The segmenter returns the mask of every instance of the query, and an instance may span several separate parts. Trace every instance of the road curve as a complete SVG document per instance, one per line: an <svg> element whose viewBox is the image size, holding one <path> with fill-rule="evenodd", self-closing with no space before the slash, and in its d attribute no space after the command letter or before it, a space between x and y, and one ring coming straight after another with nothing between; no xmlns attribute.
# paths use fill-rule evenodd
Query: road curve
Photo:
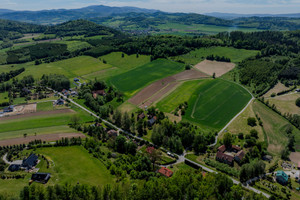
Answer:
<svg viewBox="0 0 300 200"><path fill-rule="evenodd" d="M65 99L67 99L72 103L82 109L89 113L93 116L97 118L110 125L119 131L121 131L139 140L147 141L137 136L118 127L111 123L106 120L102 119L94 113L77 103L60 93L57 93ZM172 165L177 164L183 162L186 160L200 167L204 170L211 173L218 173L218 172L200 164L185 158L186 152L185 152L181 155L180 155L173 153L174 155L178 156L177 162ZM254 192L258 194L262 194L268 198L271 196L261 191L247 185L247 186L242 185L243 187L253 191ZM235 118L244 110L245 110L254 98L252 94L247 90L250 94L251 94L252 98L247 105ZM227 177L231 178L234 184L240 184L240 182L236 180L229 176ZM231 122L231 121L225 126L227 127ZM148 141L146 142L148 142L153 145L155 145L154 144ZM167 150L166 149L161 147L161 149ZM52 90L55 92L57 91ZM47 88L50 89L52 88Z"/></svg>

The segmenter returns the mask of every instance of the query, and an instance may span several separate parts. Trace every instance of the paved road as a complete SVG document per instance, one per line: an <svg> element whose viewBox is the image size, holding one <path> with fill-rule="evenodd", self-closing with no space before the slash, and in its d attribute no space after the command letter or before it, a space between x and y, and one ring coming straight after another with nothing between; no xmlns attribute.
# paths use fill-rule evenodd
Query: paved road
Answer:
<svg viewBox="0 0 300 200"><path fill-rule="evenodd" d="M7 158L7 153L3 156L3 160L6 164L11 165L12 162L8 161Z"/></svg>
<svg viewBox="0 0 300 200"><path fill-rule="evenodd" d="M252 98L251 98L246 106L233 118L227 123L223 129L219 131L215 138L215 142L212 144L208 146L210 147L215 146L217 143L218 138L225 130L239 115L243 113L255 98L253 95L248 89L241 85L235 82L230 81L226 80L226 81L231 82L238 85L242 87L250 94Z"/></svg>
<svg viewBox="0 0 300 200"><path fill-rule="evenodd" d="M177 161L173 165L184 162L186 160L200 167L204 170L208 172L214 173L218 173L218 172L204 166L198 163L197 163L185 158L186 153L185 151L182 155L178 155L174 153L172 153L178 157ZM110 125L119 131L121 131L139 140L140 140L147 141L137 136L118 127L111 123L106 120L102 119L102 121ZM67 99L72 103L84 110L92 115L97 118L101 118L89 110L85 108L79 104L75 102L71 99L67 98L67 97L60 93L57 93L65 99ZM248 186L242 186L256 193L261 194L262 194L268 198L271 196L261 191L247 185ZM232 180L234 184L240 184L240 182L230 177ZM250 102L248 104L241 112L250 104L253 99L253 97ZM146 142L148 142L153 145L155 145L154 144L148 141ZM165 150L167 149L161 148ZM252 95L251 92L250 94Z"/></svg>
<svg viewBox="0 0 300 200"><path fill-rule="evenodd" d="M254 192L258 194L261 194L268 198L270 198L270 195L263 192L252 187L248 185L244 186L245 185L241 184L242 186L243 187L253 191ZM206 166L200 164L195 162L188 159L184 159L200 167L204 170L211 173L218 173L218 172L206 167ZM239 184L242 182L240 182L235 179L232 179L234 178L228 176L233 182L235 184Z"/></svg>

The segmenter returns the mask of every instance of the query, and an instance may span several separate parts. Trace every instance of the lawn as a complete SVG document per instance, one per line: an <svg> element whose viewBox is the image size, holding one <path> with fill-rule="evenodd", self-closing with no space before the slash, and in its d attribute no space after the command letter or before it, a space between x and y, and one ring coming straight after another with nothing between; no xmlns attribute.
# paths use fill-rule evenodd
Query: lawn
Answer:
<svg viewBox="0 0 300 200"><path fill-rule="evenodd" d="M25 76L29 75L33 75L34 78L40 78L44 74L62 74L71 79L75 77L81 76L83 75L92 73L106 69L111 67L110 65L106 64L105 64L98 59L88 56L81 56L73 58L72 58L55 62L51 63L44 63L40 65L34 65L33 63L27 64L25 72L16 77L20 78L19 79Z"/></svg>
<svg viewBox="0 0 300 200"><path fill-rule="evenodd" d="M110 82L115 86L121 91L125 93L126 96L131 96L140 89L155 81L163 78L177 73L183 70L184 68L183 64L163 59L159 59L154 61L140 67L134 69L122 74L115 76L110 79Z"/></svg>
<svg viewBox="0 0 300 200"><path fill-rule="evenodd" d="M7 102L9 102L8 93L9 92L3 92L5 93L0 93L0 103Z"/></svg>
<svg viewBox="0 0 300 200"><path fill-rule="evenodd" d="M175 58L183 60L187 63L194 65L204 60L207 56L212 55L224 56L225 57L230 58L232 62L236 63L240 62L249 57L254 56L260 51L251 50L239 49L238 49L230 47L211 47L207 48L202 48L192 51L187 54L179 56L176 56Z"/></svg>
<svg viewBox="0 0 300 200"><path fill-rule="evenodd" d="M49 101L51 102L43 102L37 103L37 111L47 111L54 110L53 102Z"/></svg>
<svg viewBox="0 0 300 200"><path fill-rule="evenodd" d="M209 128L220 129L226 125L237 113L241 111L251 98L251 95L243 88L237 84L220 79L213 80L208 80L199 86L188 101L188 108L185 115L183 117L184 120L187 120L203 126Z"/></svg>
<svg viewBox="0 0 300 200"><path fill-rule="evenodd" d="M37 183L33 183L33 184L46 187L46 186L51 185L58 184L62 185L68 183L74 185L78 183L99 186L103 186L107 184L114 185L114 178L109 172L106 168L103 163L95 158L90 154L81 146L73 146L71 147L41 148L37 149L35 153L44 155L50 160L52 164L50 168L47 168L46 161L40 158L41 162L37 166L37 168L40 168L39 172L44 172L51 173L51 178L47 184L45 185ZM19 197L20 192L24 186L28 186L29 180L32 174L28 174L24 179L10 179L6 180L0 179L0 193L12 197Z"/></svg>
<svg viewBox="0 0 300 200"><path fill-rule="evenodd" d="M157 103L156 106L160 111L171 113L173 111L182 103L189 100L192 95L196 90L199 85L205 82L205 80L195 80L191 81L187 81L178 87L170 94Z"/></svg>
<svg viewBox="0 0 300 200"><path fill-rule="evenodd" d="M290 123L285 119L278 114L273 111L263 104L261 102L255 101L253 104L253 110L261 119L263 123L263 127L267 135L268 143L269 144L268 149L269 152L275 154L275 155L279 155L281 150L283 150L286 146L288 142L288 138L285 132L286 128ZM296 151L300 151L300 131L294 127L293 130L294 135L295 133L296 147Z"/></svg>
<svg viewBox="0 0 300 200"><path fill-rule="evenodd" d="M74 146L70 147L43 148L41 148L36 150L36 153L46 156L50 160L54 162L51 168L47 169L46 163L42 163L36 167L40 168L40 172L46 172L51 173L51 178L48 184L53 184L57 183L62 184L66 183L75 184L79 183L82 184L86 184L98 186L102 186L108 184L114 184L114 178L106 168L103 163L92 156L84 147L80 146Z"/></svg>
<svg viewBox="0 0 300 200"><path fill-rule="evenodd" d="M113 52L111 53L103 56L98 59L104 60L108 63L107 64L112 66L112 68L107 69L94 73L88 74L84 76L82 76L86 79L92 80L95 78L99 79L106 80L111 77L128 71L140 66L142 66L150 62L150 56L142 55L136 56L136 54L130 55L128 55L124 53L124 57L122 57L122 52Z"/></svg>

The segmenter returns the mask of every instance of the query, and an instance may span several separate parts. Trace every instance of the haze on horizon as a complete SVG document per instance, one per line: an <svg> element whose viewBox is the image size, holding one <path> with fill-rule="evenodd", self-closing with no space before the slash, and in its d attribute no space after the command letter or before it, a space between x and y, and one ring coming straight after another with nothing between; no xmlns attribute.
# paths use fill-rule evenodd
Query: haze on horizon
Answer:
<svg viewBox="0 0 300 200"><path fill-rule="evenodd" d="M59 9L67 9L80 8L92 5L120 6L130 6L151 9L156 9L168 12L204 13L215 12L249 14L277 14L300 13L300 0L49 0L0 0L1 2L0 8L4 9L21 10L30 10L34 11L38 10Z"/></svg>

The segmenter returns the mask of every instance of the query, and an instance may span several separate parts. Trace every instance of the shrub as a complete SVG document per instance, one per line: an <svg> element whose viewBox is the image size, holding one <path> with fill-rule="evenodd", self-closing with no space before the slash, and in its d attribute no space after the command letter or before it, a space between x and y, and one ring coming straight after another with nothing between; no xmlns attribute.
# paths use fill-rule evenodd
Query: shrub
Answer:
<svg viewBox="0 0 300 200"><path fill-rule="evenodd" d="M300 97L298 98L297 99L295 103L299 108L300 106Z"/></svg>
<svg viewBox="0 0 300 200"><path fill-rule="evenodd" d="M250 117L247 119L247 123L248 125L253 127L256 126L256 119L254 117Z"/></svg>

